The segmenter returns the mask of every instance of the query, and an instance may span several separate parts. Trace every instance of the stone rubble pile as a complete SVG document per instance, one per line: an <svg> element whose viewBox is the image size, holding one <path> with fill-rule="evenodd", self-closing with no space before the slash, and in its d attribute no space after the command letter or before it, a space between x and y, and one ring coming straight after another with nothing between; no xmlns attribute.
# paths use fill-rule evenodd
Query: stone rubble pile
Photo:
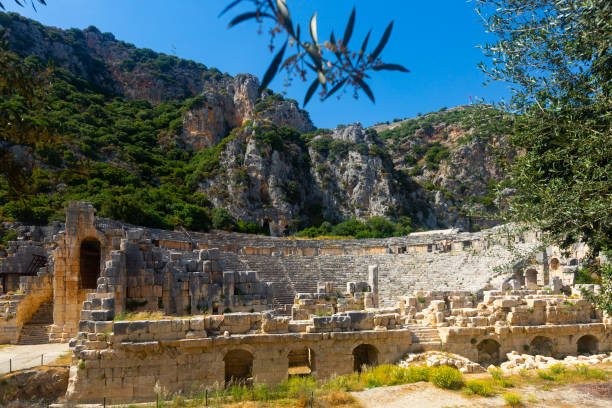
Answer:
<svg viewBox="0 0 612 408"><path fill-rule="evenodd" d="M485 370L480 364L475 363L464 357L455 354L438 351L430 351L423 353L413 353L407 354L403 360L398 363L400 367L407 368L416 363L425 363L427 366L434 367L446 365L450 366L454 366L459 369L462 373L473 373L484 372Z"/></svg>
<svg viewBox="0 0 612 408"><path fill-rule="evenodd" d="M519 354L516 350L507 354L508 361L501 364L499 367L505 371L517 372L522 369L531 370L537 369L542 370L547 369L556 364L562 364L573 367L581 365L594 365L612 363L612 353L606 355L605 353L592 355L568 356L561 360L540 355Z"/></svg>

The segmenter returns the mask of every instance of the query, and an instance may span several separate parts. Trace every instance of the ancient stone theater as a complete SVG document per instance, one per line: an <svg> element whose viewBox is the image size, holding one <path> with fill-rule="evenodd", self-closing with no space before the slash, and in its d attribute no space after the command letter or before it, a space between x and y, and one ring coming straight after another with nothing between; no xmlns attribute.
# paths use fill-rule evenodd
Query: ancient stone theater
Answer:
<svg viewBox="0 0 612 408"><path fill-rule="evenodd" d="M84 401L104 396L118 400L155 397L157 386L171 392L218 386L233 381L276 384L292 375L309 374L320 380L361 370L363 366L398 362L409 353L442 350L466 357L453 363L465 373L505 361L513 351L558 358L585 353L593 354L612 349L612 320L592 307L574 281L575 272L582 264L587 249L578 245L568 252L542 244L538 233L506 225L474 233L440 230L387 239L308 240L258 236L216 231L206 233L149 229L98 218L91 203L69 202L65 222L46 227L23 227L0 263L3 295L0 299L0 343L70 342L72 357L67 400ZM586 288L597 292L597 285Z"/></svg>

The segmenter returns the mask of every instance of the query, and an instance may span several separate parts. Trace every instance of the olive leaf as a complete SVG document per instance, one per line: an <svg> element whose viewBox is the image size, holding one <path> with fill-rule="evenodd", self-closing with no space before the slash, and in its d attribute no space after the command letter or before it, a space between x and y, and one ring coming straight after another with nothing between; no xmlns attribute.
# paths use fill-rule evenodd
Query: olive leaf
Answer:
<svg viewBox="0 0 612 408"><path fill-rule="evenodd" d="M287 45L287 41L276 55L273 60L265 74L262 80L261 84L259 88L259 95L267 88L267 86L272 80L276 74L283 58L284 54Z"/></svg>
<svg viewBox="0 0 612 408"><path fill-rule="evenodd" d="M374 51L369 57L371 61L375 60L380 54L382 52L388 41L392 30L393 24L393 20L387 27L379 43Z"/></svg>
<svg viewBox="0 0 612 408"><path fill-rule="evenodd" d="M315 12L312 17L310 21L310 26L309 24L311 37L315 45L318 44L317 25L317 13Z"/></svg>
<svg viewBox="0 0 612 408"><path fill-rule="evenodd" d="M397 64L387 64L383 63L375 66L372 68L376 71L384 70L397 71L406 72L410 72L410 71L401 65Z"/></svg>
<svg viewBox="0 0 612 408"><path fill-rule="evenodd" d="M309 101L318 87L320 83L318 79L318 78L314 80L314 81L310 86L305 96L304 103L303 101L303 106L307 106L306 105Z"/></svg>
<svg viewBox="0 0 612 408"><path fill-rule="evenodd" d="M345 31L343 39L342 44L346 47L351 38L353 32L355 19L356 9L355 7L354 7L348 21Z"/></svg>
<svg viewBox="0 0 612 408"><path fill-rule="evenodd" d="M273 18L273 16L267 13L259 12L246 12L233 18L228 25L228 29L234 26L250 19L255 18L258 20L262 17L268 17Z"/></svg>
<svg viewBox="0 0 612 408"><path fill-rule="evenodd" d="M373 94L369 86L360 78L356 78L356 80L360 86L364 91L373 103L375 103L375 99Z"/></svg>

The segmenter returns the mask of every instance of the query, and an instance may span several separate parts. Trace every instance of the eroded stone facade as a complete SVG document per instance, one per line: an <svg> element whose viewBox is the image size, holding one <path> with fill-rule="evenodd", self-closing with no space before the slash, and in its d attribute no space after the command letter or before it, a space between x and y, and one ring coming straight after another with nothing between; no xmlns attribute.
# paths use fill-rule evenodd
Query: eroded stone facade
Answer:
<svg viewBox="0 0 612 408"><path fill-rule="evenodd" d="M451 230L378 240L303 241L217 232L205 234L139 228L95 217L93 206L87 203L69 203L65 228L56 234L47 249L53 250L46 273L36 278L51 280L54 314L51 341L70 341L73 355L67 398L76 401L105 397L118 401L152 398L160 388L168 392L184 392L224 385L232 381L276 383L293 374L310 374L319 380L360 370L362 366L398 362L408 353L408 360L420 352L442 350L461 356L445 361L467 372L477 371L475 365L501 364L514 351L554 359L581 353L598 353L612 349L611 320L594 309L571 284L586 250L580 246L564 257L555 247L538 252L537 234L512 235L500 228L470 235ZM29 303L17 298L9 308ZM33 297L33 285L23 295ZM145 312L140 319L132 312Z"/></svg>

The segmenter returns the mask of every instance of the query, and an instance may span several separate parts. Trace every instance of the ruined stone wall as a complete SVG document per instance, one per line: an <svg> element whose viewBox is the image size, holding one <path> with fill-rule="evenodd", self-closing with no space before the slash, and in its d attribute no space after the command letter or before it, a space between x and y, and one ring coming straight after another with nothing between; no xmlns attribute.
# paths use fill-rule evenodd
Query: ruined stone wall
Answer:
<svg viewBox="0 0 612 408"><path fill-rule="evenodd" d="M56 247L52 253L55 263L54 286L54 324L51 329L50 340L56 342L66 342L76 335L84 301L88 300L88 295L96 292L100 284L99 278L103 278L114 300L114 315L129 311L159 311L168 315L189 315L203 312L218 313L225 311L259 311L271 309L274 295L272 286L259 280L257 271L247 270L226 270L216 249L197 249L193 242L181 243L187 246L185 251L171 250L157 246L145 228L127 228L123 224L106 220L95 219L93 206L89 203L71 202L67 209L66 229L55 236Z"/></svg>
<svg viewBox="0 0 612 408"><path fill-rule="evenodd" d="M497 364L501 361L505 360L504 356L512 351L527 352L531 354L547 354L549 353L534 351L534 341L538 336L550 342L550 355L557 358L579 354L578 343L585 336L593 336L597 341L597 347L590 352L610 351L612 347L611 326L601 323L522 326L457 327L442 327L438 329L445 350L468 358L473 361L485 364ZM492 359L488 356L483 358L482 353L478 347L487 341L494 341L497 348L497 357Z"/></svg>
<svg viewBox="0 0 612 408"><path fill-rule="evenodd" d="M101 333L89 333L82 346L75 347L75 361L71 369L67 396L69 400L83 400L99 398L105 396L111 401L130 400L134 398L155 398L155 384L169 392L188 392L197 389L223 387L226 379L226 361L234 350L247 351L252 357L252 376L255 383L276 383L287 379L290 351L310 348L314 356L313 376L319 380L353 372L354 368L353 350L363 343L375 347L377 364L395 362L411 349L411 336L408 330L368 331L350 331L350 324L342 331L327 329L323 332L290 332L287 326L284 333L268 334L237 334L236 331L246 333L262 320L254 314L240 314L191 319L129 322L114 322L112 336ZM226 335L213 335L229 329Z"/></svg>
<svg viewBox="0 0 612 408"><path fill-rule="evenodd" d="M41 256L46 257L47 253L41 242L33 241L9 241L9 246L7 252L8 257L0 258L0 285L1 283L0 293L5 293L15 291L19 288L19 276L26 274L34 256Z"/></svg>
<svg viewBox="0 0 612 408"><path fill-rule="evenodd" d="M529 232L520 237L512 237L504 227L497 228L477 233L460 233L454 230L412 234L408 236L383 239L343 240L300 240L229 233L217 231L212 233L190 233L190 238L201 248L219 248L226 270L257 270L262 280L273 283L276 300L282 304L291 304L296 293L316 291L316 282L323 281L333 282L337 287L344 287L347 282L367 280L368 265L378 265L380 272L380 298L383 305L394 305L399 296L418 290L435 290L443 287L453 290L477 291L485 287L489 281L498 275L511 272L514 265L533 255L538 241L537 234ZM161 247L180 248L187 244L185 233L147 229L152 241ZM515 248L508 247L511 242Z"/></svg>
<svg viewBox="0 0 612 408"><path fill-rule="evenodd" d="M0 296L0 344L14 344L18 341L22 326L27 323L38 309L42 303L51 302L53 295L53 289L51 277L47 272L34 276L21 277L21 281L19 294Z"/></svg>
<svg viewBox="0 0 612 408"><path fill-rule="evenodd" d="M523 259L514 252L500 245L492 245L488 249L478 250L474 249L444 252L422 252L395 254L363 255L289 256L239 255L230 252L222 253L227 269L240 270L257 270L263 280L274 283L276 297L280 303L291 304L296 293L307 293L316 292L316 283L322 281L333 282L336 287L345 287L349 281L367 281L368 265L379 265L379 295L382 306L394 306L401 295L418 290L437 290L443 288L476 292L486 287L487 283L497 275L510 272L507 268ZM530 244L519 245L523 257L528 257L533 246Z"/></svg>
<svg viewBox="0 0 612 408"><path fill-rule="evenodd" d="M82 304L86 299L88 293L94 292L96 288L83 288L80 261L81 257L81 246L84 240L98 241L101 250L98 275L99 276L105 261L109 258L111 250L117 246L117 242L113 242L112 236L103 233L94 227L94 208L90 203L70 202L66 212L67 216L65 230L55 237L55 242L57 246L53 251L54 265L53 288L54 293L53 304L53 319L54 323L50 331L50 341L55 342L66 342L76 334Z"/></svg>

